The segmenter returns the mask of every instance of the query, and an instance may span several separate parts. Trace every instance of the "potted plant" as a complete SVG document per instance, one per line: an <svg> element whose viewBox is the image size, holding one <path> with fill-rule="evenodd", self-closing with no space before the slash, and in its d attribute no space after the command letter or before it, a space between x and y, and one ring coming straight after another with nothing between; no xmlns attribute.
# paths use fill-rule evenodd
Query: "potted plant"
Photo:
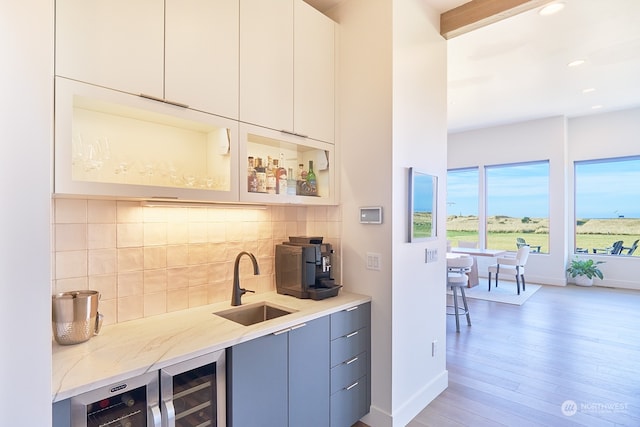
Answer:
<svg viewBox="0 0 640 427"><path fill-rule="evenodd" d="M592 259L581 259L577 258L571 261L570 265L567 269L567 271L574 280L575 284L581 286L591 286L593 283L593 278L596 277L603 280L603 274L597 265L603 264L605 261L595 261Z"/></svg>

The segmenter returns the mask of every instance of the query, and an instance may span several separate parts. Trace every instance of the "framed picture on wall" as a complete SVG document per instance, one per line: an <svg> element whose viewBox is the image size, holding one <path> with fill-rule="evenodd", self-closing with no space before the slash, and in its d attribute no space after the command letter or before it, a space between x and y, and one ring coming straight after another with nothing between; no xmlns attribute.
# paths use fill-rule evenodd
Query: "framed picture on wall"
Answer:
<svg viewBox="0 0 640 427"><path fill-rule="evenodd" d="M436 238L437 198L437 176L432 175L419 171L410 166L409 170L408 189L409 187L408 196L409 205L408 207L409 217L408 221L409 225L409 242L425 241Z"/></svg>

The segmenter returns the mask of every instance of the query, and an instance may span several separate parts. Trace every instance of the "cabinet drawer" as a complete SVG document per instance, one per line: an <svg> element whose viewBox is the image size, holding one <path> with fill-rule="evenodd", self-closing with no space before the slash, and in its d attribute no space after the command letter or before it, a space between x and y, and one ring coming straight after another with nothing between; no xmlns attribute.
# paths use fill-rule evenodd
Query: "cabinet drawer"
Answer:
<svg viewBox="0 0 640 427"><path fill-rule="evenodd" d="M363 376L348 386L335 393L331 397L331 426L340 427L351 426L368 412L368 402L367 398L368 376Z"/></svg>
<svg viewBox="0 0 640 427"><path fill-rule="evenodd" d="M336 392L351 385L360 378L366 375L368 366L367 360L368 354L364 352L344 362L335 366L331 370L331 394Z"/></svg>
<svg viewBox="0 0 640 427"><path fill-rule="evenodd" d="M333 367L352 358L361 353L366 351L369 347L369 328L363 328L331 341L331 367Z"/></svg>
<svg viewBox="0 0 640 427"><path fill-rule="evenodd" d="M362 328L370 324L370 303L366 303L335 313L331 315L331 340L348 334L354 331Z"/></svg>

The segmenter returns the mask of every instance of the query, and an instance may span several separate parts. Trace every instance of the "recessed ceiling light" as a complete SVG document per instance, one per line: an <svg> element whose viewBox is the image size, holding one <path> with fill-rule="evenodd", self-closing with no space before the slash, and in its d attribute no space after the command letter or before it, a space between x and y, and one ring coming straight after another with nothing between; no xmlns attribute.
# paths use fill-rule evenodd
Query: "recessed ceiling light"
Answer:
<svg viewBox="0 0 640 427"><path fill-rule="evenodd" d="M595 88L586 88L582 90L582 93L585 94L590 93L595 91Z"/></svg>
<svg viewBox="0 0 640 427"><path fill-rule="evenodd" d="M583 59L577 59L579 60L575 60L567 64L568 67L573 67L583 65L586 61Z"/></svg>
<svg viewBox="0 0 640 427"><path fill-rule="evenodd" d="M539 14L542 16L547 16L555 14L564 9L565 5L564 3L560 2L555 2L549 4L545 6L539 10Z"/></svg>
<svg viewBox="0 0 640 427"><path fill-rule="evenodd" d="M601 105L593 105L591 108L595 110L603 108L603 106Z"/></svg>

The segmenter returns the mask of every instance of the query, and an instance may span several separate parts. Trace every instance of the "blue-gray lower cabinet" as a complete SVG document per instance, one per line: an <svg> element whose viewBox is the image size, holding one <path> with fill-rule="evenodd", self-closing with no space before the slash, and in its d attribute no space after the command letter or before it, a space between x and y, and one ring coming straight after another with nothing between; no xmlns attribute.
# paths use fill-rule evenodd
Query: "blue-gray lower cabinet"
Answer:
<svg viewBox="0 0 640 427"><path fill-rule="evenodd" d="M369 412L371 400L371 389L370 385L371 371L370 355L371 339L371 304L367 303L349 308L331 315L331 371L330 426L335 427L347 427L352 425Z"/></svg>
<svg viewBox="0 0 640 427"><path fill-rule="evenodd" d="M325 427L329 425L330 409L329 399L330 395L330 320L328 316L231 347L227 351L227 415L228 425L232 427L255 427L312 426Z"/></svg>

